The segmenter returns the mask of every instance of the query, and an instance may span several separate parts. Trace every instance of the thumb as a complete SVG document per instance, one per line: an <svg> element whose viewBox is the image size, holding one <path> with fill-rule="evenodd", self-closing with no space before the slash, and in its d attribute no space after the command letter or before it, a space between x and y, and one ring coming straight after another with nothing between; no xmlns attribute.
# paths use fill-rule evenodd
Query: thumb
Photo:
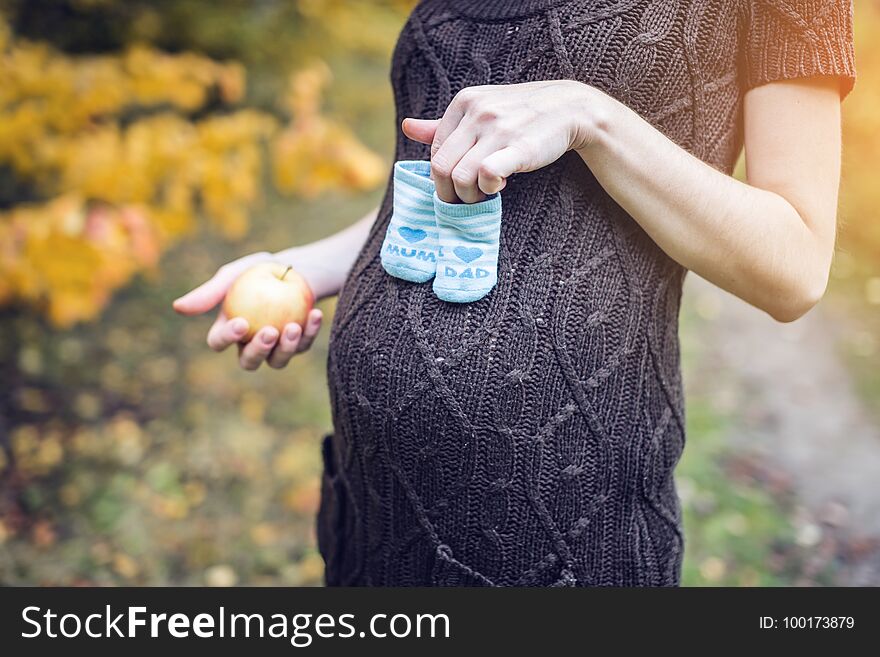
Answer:
<svg viewBox="0 0 880 657"><path fill-rule="evenodd" d="M209 311L223 300L228 290L241 273L253 265L272 260L273 256L267 252L258 252L240 258L221 267L213 277L201 285L174 301L172 305L175 311L184 315L196 315Z"/></svg>
<svg viewBox="0 0 880 657"><path fill-rule="evenodd" d="M406 118L402 124L402 129L405 135L410 139L428 145L432 144L436 130L440 122L439 118L435 120L424 119Z"/></svg>
<svg viewBox="0 0 880 657"><path fill-rule="evenodd" d="M227 272L221 271L204 283L174 301L172 305L175 311L184 315L195 315L207 312L221 302L237 276L237 272Z"/></svg>

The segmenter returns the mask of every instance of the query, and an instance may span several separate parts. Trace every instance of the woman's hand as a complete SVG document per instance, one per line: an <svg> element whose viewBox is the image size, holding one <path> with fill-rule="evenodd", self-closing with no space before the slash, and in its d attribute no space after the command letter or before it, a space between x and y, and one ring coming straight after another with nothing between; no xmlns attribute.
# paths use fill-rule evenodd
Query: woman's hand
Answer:
<svg viewBox="0 0 880 657"><path fill-rule="evenodd" d="M198 315L209 311L222 302L229 288L239 275L260 262L275 261L294 267L306 280L317 300L337 294L365 242L376 217L378 209L374 209L352 225L324 239L308 244L287 249L276 254L262 252L249 255L222 266L211 279L173 302L174 310L185 315ZM221 351L233 344L239 344L239 361L242 368L255 371L265 360L270 367L283 369L294 355L309 349L321 326L322 314L320 310L312 309L302 330L298 324L292 323L285 326L281 336L274 327L262 328L246 346L239 343L248 330L248 322L242 318L227 318L221 310L207 337L208 345L216 351Z"/></svg>
<svg viewBox="0 0 880 657"><path fill-rule="evenodd" d="M210 348L219 352L234 344L239 344L239 364L245 370L256 370L264 361L272 368L284 368L293 356L309 349L322 324L322 312L318 309L313 309L308 316L304 329L294 322L286 325L281 335L275 327L263 327L247 345L239 343L248 330L248 322L243 317L228 318L221 309L207 336L207 342ZM270 253L262 252L249 255L222 266L212 278L178 299L173 304L174 310L185 315L195 315L207 312L222 302L229 288L239 275L256 264L278 259ZM307 267L303 266L299 271L314 290L316 286Z"/></svg>
<svg viewBox="0 0 880 657"><path fill-rule="evenodd" d="M590 142L590 125L588 108L596 106L590 101L603 95L591 87L575 81L561 80L508 85L496 85L472 87L461 90L455 97L440 120L406 118L401 128L410 139L431 145L431 169L438 196L444 201L474 203L503 189L509 176L518 172L534 171L552 163L569 150L582 148Z"/></svg>

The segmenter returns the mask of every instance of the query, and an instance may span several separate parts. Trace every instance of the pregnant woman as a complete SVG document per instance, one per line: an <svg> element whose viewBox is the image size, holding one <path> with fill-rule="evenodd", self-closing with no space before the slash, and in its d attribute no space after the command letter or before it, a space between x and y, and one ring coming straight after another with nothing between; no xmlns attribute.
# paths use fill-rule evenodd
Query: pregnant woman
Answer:
<svg viewBox="0 0 880 657"><path fill-rule="evenodd" d="M324 474L318 536L330 585L484 585L515 586L678 585L684 545L673 471L685 443L677 325L683 278L689 269L782 321L794 321L814 305L824 293L833 252L840 165L840 101L854 85L851 0L422 0L408 20L393 55L392 80L398 116L397 160L428 160L437 195L449 203L474 203L500 190L503 201L497 286L472 304L440 301L430 286L392 278L380 264L380 250L392 212L391 184L379 209L342 232L310 245L240 258L174 304L184 314L202 313L217 305L236 276L255 262L274 259L299 269L319 297L340 294L330 337L329 375L335 432L323 442ZM284 367L294 354L309 347L322 321L315 310L304 327L266 328L239 351L242 368ZM220 315L207 339L217 351L240 341L248 322ZM745 145L747 183L729 176Z"/></svg>

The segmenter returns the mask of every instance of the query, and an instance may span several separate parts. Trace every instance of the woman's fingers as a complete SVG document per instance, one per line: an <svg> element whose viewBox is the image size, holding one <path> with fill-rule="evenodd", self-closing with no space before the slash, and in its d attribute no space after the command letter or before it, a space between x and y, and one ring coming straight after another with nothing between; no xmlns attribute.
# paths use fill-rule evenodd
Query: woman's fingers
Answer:
<svg viewBox="0 0 880 657"><path fill-rule="evenodd" d="M448 106L436 127L431 147L431 168L438 197L447 202L455 202L459 200L455 194L451 178L451 172L460 159L476 141L476 131L462 128L462 121L477 92L472 87L459 91Z"/></svg>
<svg viewBox="0 0 880 657"><path fill-rule="evenodd" d="M310 311L299 347L299 351L302 352L309 349L320 330L323 316L321 310L314 309Z"/></svg>
<svg viewBox="0 0 880 657"><path fill-rule="evenodd" d="M241 367L246 370L256 370L265 361L272 351L276 344L279 338L279 331L273 327L269 326L261 329L250 342L242 346L239 357L239 362Z"/></svg>
<svg viewBox="0 0 880 657"><path fill-rule="evenodd" d="M475 203L486 199L486 195L479 185L479 175L483 160L496 149L491 138L481 138L461 159L452 172L452 178L456 194L464 203Z"/></svg>
<svg viewBox="0 0 880 657"><path fill-rule="evenodd" d="M229 320L222 311L221 311L208 333L207 338L207 343L210 348L215 351L222 351L231 345L237 343L244 337L248 330L249 326L247 321L243 318L239 317Z"/></svg>
<svg viewBox="0 0 880 657"><path fill-rule="evenodd" d="M281 335L275 327L263 327L247 344L240 344L248 329L247 321L242 318L235 318L228 320L221 312L208 334L208 345L216 351L222 351L232 344L239 343L239 363L242 368L248 370L256 370L265 360L270 367L278 369L285 367L293 356L309 349L322 324L322 312L314 308L308 316L304 330L296 323L288 324Z"/></svg>
<svg viewBox="0 0 880 657"><path fill-rule="evenodd" d="M278 369L285 367L293 356L308 350L320 329L322 321L322 314L320 310L314 308L308 316L304 330L297 323L291 323L286 326L280 340L267 360L267 364L271 367Z"/></svg>
<svg viewBox="0 0 880 657"><path fill-rule="evenodd" d="M285 326L275 347L267 359L267 364L274 369L280 369L286 366L294 355L298 353L302 336L302 329L297 323L290 323Z"/></svg>
<svg viewBox="0 0 880 657"><path fill-rule="evenodd" d="M239 273L227 270L221 269L212 278L176 300L172 304L175 311L185 315L201 314L208 311L222 301L228 289Z"/></svg>
<svg viewBox="0 0 880 657"><path fill-rule="evenodd" d="M478 187L485 195L493 195L503 190L507 183L507 179L492 175L483 173L482 168L478 178Z"/></svg>
<svg viewBox="0 0 880 657"><path fill-rule="evenodd" d="M247 268L261 262L271 261L272 255L266 252L259 252L244 257L229 263L220 268L212 278L176 300L172 304L175 311L185 315L193 315L207 312L223 300L229 288L238 276Z"/></svg>
<svg viewBox="0 0 880 657"><path fill-rule="evenodd" d="M515 146L508 146L485 157L479 167L479 187L485 194L493 194L504 188L507 178L515 173L530 170L529 161L522 149Z"/></svg>
<svg viewBox="0 0 880 657"><path fill-rule="evenodd" d="M439 121L435 129L434 137L431 143L431 156L432 160L437 151L443 146L447 139L456 129L464 116L473 93L472 91L465 89L456 94L452 101L447 107L442 118Z"/></svg>
<svg viewBox="0 0 880 657"><path fill-rule="evenodd" d="M460 124L458 128L450 134L431 159L431 171L438 197L442 200L451 203L462 201L467 202L472 202L457 195L455 183L452 176L461 159L474 147L477 139L475 132L469 129L466 125Z"/></svg>

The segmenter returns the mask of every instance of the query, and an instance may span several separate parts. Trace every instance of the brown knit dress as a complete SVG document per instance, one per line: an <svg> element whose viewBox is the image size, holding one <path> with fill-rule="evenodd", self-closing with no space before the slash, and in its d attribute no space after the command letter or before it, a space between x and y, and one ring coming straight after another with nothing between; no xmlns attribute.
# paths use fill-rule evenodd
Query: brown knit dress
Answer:
<svg viewBox="0 0 880 657"><path fill-rule="evenodd" d="M512 177L504 191L498 286L485 298L469 305L439 302L429 284L412 284L389 276L380 265L379 250L392 210L390 187L368 239L342 291L331 333L329 373L335 432L322 445L325 468L317 534L329 585L678 585L683 548L680 508L672 475L685 443L677 325L684 269L667 257L604 191L576 153L540 170ZM391 75L399 122L405 117L439 118L457 91L468 86L573 78L607 92L635 110L683 148L726 173L731 171L742 145L742 100L745 90L770 81L818 75L840 76L844 95L854 83L851 0L423 0L405 25L394 53ZM429 148L397 135L396 160L428 159Z"/></svg>

